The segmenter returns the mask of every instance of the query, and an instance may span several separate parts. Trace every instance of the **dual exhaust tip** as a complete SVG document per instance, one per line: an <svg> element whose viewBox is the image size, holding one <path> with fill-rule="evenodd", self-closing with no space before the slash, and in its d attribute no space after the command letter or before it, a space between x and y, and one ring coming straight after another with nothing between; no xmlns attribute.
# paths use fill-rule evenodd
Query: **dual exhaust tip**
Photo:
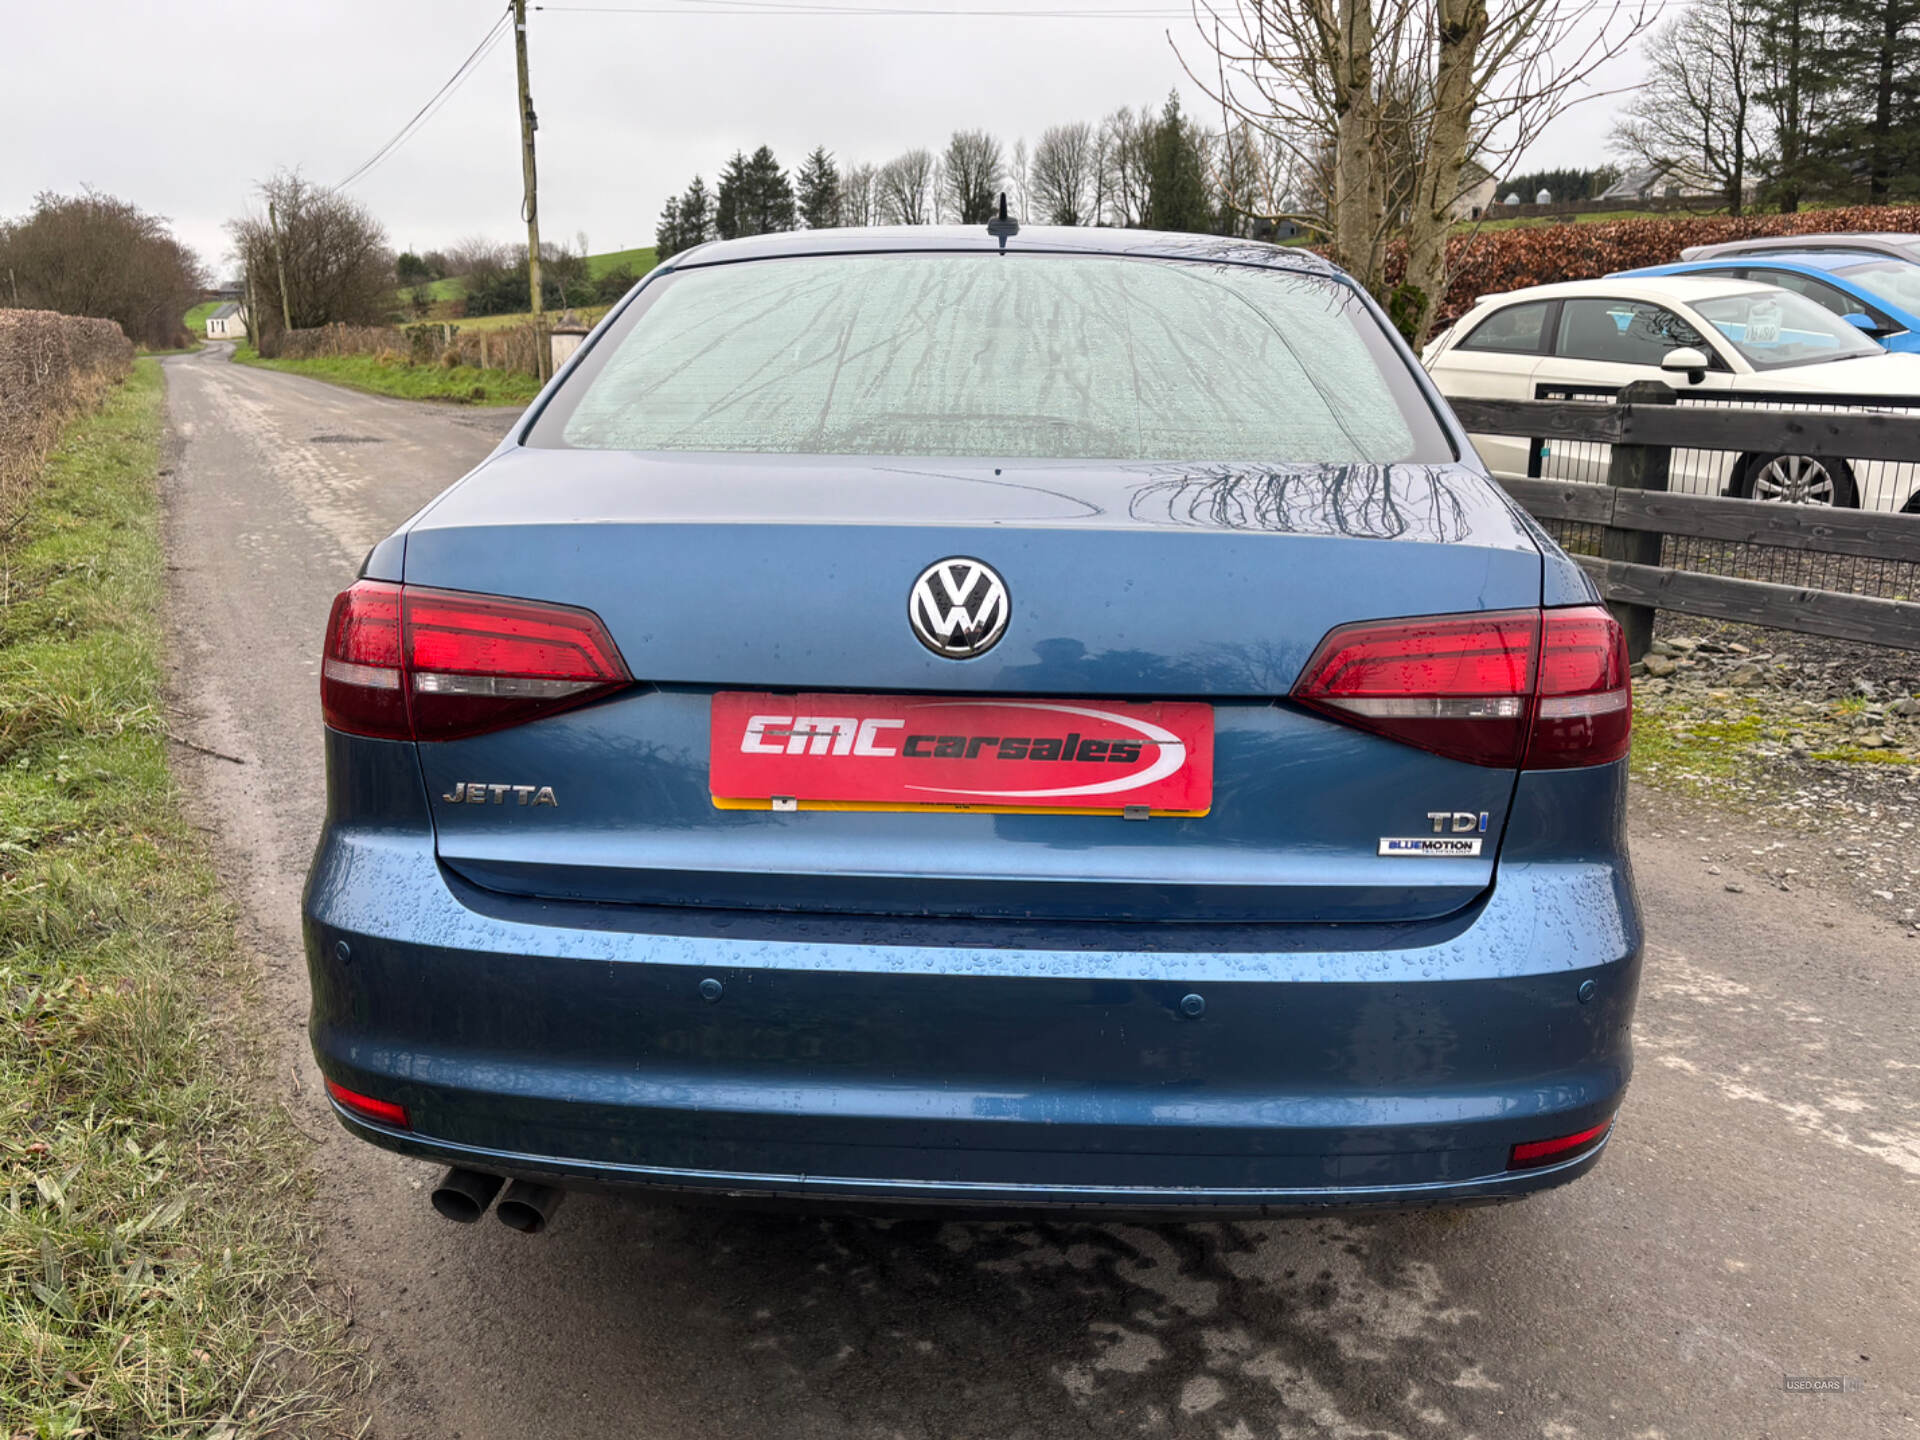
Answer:
<svg viewBox="0 0 1920 1440"><path fill-rule="evenodd" d="M448 1220L464 1224L476 1223L499 1196L495 1214L509 1228L530 1235L544 1232L565 1196L563 1190L518 1179L508 1183L496 1175L456 1167L449 1169L435 1186L430 1200L436 1212Z"/></svg>

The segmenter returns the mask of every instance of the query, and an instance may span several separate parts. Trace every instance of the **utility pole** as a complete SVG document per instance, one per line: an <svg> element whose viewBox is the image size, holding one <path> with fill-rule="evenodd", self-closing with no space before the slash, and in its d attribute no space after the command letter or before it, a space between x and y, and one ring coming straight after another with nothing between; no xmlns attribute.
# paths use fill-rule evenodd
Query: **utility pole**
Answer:
<svg viewBox="0 0 1920 1440"><path fill-rule="evenodd" d="M540 379L548 378L550 368L542 326L542 294L535 147L537 120L530 97L526 27L526 0L513 0L518 99L520 114L524 187L523 214L528 230L528 260L531 310L535 332L536 368Z"/></svg>
<svg viewBox="0 0 1920 1440"><path fill-rule="evenodd" d="M292 328L290 314L290 299L287 284L283 252L277 224L277 214L274 202L270 201L269 208L270 232L272 236L283 316L283 332L291 334Z"/></svg>

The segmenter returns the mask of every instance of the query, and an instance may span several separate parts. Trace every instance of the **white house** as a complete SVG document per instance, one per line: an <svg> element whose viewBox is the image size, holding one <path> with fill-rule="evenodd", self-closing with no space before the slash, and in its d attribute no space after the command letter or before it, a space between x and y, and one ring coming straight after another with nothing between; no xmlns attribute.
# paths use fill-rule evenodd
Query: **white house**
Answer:
<svg viewBox="0 0 1920 1440"><path fill-rule="evenodd" d="M236 303L224 303L208 315L205 324L206 335L210 339L236 339L245 338L247 332L243 305Z"/></svg>
<svg viewBox="0 0 1920 1440"><path fill-rule="evenodd" d="M1461 192L1449 208L1450 218L1455 221L1478 220L1497 197L1497 185L1495 177L1476 162L1469 159L1464 168L1460 180Z"/></svg>

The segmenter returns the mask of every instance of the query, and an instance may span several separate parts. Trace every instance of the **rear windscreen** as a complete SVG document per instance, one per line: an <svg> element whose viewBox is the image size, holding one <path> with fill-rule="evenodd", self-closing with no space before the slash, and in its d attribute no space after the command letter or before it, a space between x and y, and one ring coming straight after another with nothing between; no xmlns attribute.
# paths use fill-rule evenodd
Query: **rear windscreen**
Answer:
<svg viewBox="0 0 1920 1440"><path fill-rule="evenodd" d="M1455 458L1398 350L1347 285L1316 277L1240 265L1095 256L915 253L797 257L694 268L659 278L635 300L543 411L528 439L535 446L622 450L1185 461L1382 462Z"/></svg>

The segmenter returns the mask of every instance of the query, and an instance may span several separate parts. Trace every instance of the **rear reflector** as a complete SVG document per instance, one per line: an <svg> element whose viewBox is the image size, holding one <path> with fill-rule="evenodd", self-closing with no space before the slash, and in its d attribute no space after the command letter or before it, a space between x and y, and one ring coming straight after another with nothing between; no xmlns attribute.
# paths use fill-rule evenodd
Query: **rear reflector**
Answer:
<svg viewBox="0 0 1920 1440"><path fill-rule="evenodd" d="M404 1107L395 1103L374 1098L352 1091L330 1079L325 1079L325 1088L330 1097L344 1109L358 1118L403 1129L410 1129L409 1117Z"/></svg>
<svg viewBox="0 0 1920 1440"><path fill-rule="evenodd" d="M553 604L361 580L336 598L328 627L322 671L322 709L328 726L377 738L444 740L495 730L578 705L631 683L630 674L600 619L589 611Z"/></svg>
<svg viewBox="0 0 1920 1440"><path fill-rule="evenodd" d="M1354 726L1469 763L1506 768L1562 768L1605 763L1625 755L1630 734L1631 706L1623 634L1604 608L1595 606L1408 618L1338 627L1324 638L1293 689L1292 698Z"/></svg>
<svg viewBox="0 0 1920 1440"><path fill-rule="evenodd" d="M1512 1145L1507 1168L1511 1170L1539 1167L1571 1158L1579 1152L1592 1148L1607 1134L1612 1122L1610 1118L1597 1125L1574 1134L1538 1141Z"/></svg>

